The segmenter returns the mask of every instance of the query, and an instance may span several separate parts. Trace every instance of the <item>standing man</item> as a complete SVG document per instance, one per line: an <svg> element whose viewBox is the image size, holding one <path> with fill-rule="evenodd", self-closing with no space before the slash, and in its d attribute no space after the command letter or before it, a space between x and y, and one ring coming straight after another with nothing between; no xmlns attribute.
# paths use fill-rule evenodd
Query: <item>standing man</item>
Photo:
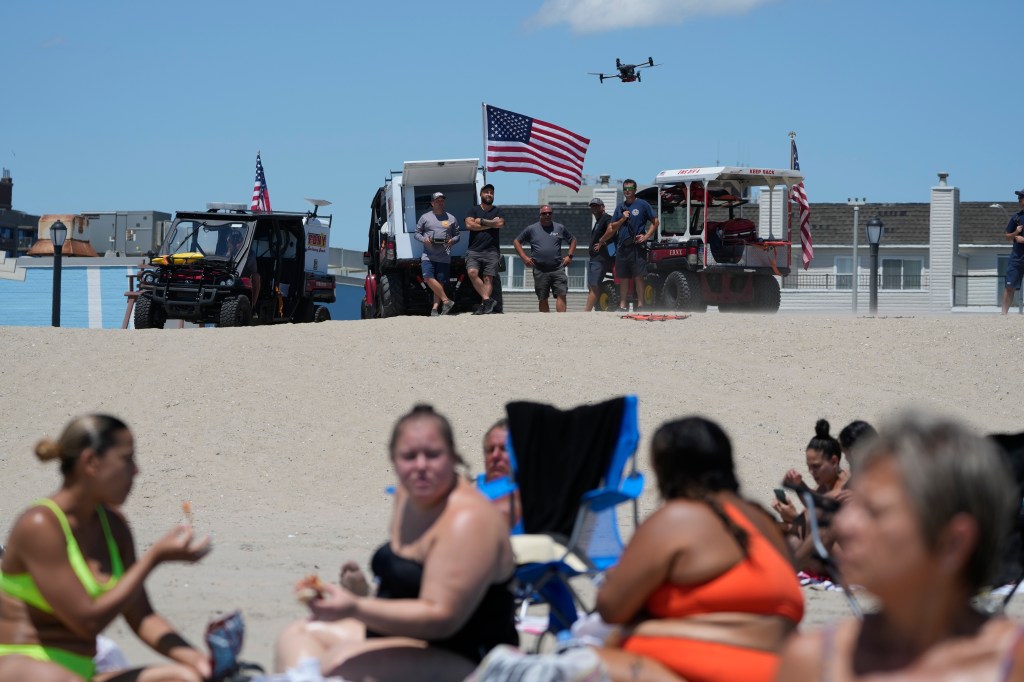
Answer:
<svg viewBox="0 0 1024 682"><path fill-rule="evenodd" d="M466 228L470 231L468 249L465 257L468 276L474 288L480 296L482 301L473 314L489 314L494 312L497 302L491 298L493 291L493 278L498 275L500 254L499 239L499 230L506 224L501 209L493 205L494 197L494 186L488 183L480 190L480 204L471 208L467 215L465 222Z"/></svg>
<svg viewBox="0 0 1024 682"><path fill-rule="evenodd" d="M645 254L643 245L653 236L659 224L659 220L649 203L636 197L637 183L632 179L626 179L623 184L624 201L616 209L603 240L607 242L617 234L615 261L615 273L620 285L620 311L624 311L628 300L629 286L632 281L637 297L637 308L643 308L643 281L646 274Z"/></svg>
<svg viewBox="0 0 1024 682"><path fill-rule="evenodd" d="M539 222L530 225L514 240L513 244L519 256L527 267L533 268L534 283L540 312L549 313L548 297L554 292L557 312L565 312L568 287L567 277L565 270L572 260L576 245L576 240L562 224L553 222L551 206L545 205L540 208ZM562 243L569 243L568 256L561 256ZM522 244L525 240L531 246L531 256L527 256Z"/></svg>
<svg viewBox="0 0 1024 682"><path fill-rule="evenodd" d="M585 313L593 310L600 294L600 286L606 275L612 269L613 263L612 257L609 253L607 244L602 239L606 232L611 219L605 210L604 202L600 198L594 197L589 203L595 222L591 235L590 256L587 275L588 295L585 307Z"/></svg>
<svg viewBox="0 0 1024 682"><path fill-rule="evenodd" d="M1015 192L1018 198L1018 203L1021 210L1014 214L1010 219L1007 225L1005 238L1012 243L1012 249L1005 277L1005 287L1001 310L1001 315L1006 315L1014 297L1015 291L1020 289L1024 272L1024 222L1024 189Z"/></svg>
<svg viewBox="0 0 1024 682"><path fill-rule="evenodd" d="M447 296L445 286L450 278L451 246L460 240L458 224L456 218L445 210L445 196L441 191L432 193L431 202L432 210L423 214L418 220L414 238L424 244L421 259L421 270L425 282L434 295L430 316L447 315L455 305Z"/></svg>

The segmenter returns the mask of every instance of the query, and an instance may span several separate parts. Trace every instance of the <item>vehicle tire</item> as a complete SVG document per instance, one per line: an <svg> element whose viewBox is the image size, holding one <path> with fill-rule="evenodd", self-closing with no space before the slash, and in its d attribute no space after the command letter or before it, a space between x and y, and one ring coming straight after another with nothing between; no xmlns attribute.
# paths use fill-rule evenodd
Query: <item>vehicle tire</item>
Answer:
<svg viewBox="0 0 1024 682"><path fill-rule="evenodd" d="M381 276L379 281L381 304L381 318L400 316L404 314L405 310L404 292L402 286L402 280L400 274L396 273L389 273Z"/></svg>
<svg viewBox="0 0 1024 682"><path fill-rule="evenodd" d="M599 289L597 304L597 308L602 311L610 311L614 312L619 307L620 295L619 290L614 281L609 279L602 282Z"/></svg>
<svg viewBox="0 0 1024 682"><path fill-rule="evenodd" d="M704 312L707 308L700 299L700 292L696 276L689 272L681 271L673 271L666 279L662 291L662 301L667 308L676 310Z"/></svg>
<svg viewBox="0 0 1024 682"><path fill-rule="evenodd" d="M218 326L223 327L230 327L249 326L252 320L251 305L247 296L239 296L224 301L221 306Z"/></svg>
<svg viewBox="0 0 1024 682"><path fill-rule="evenodd" d="M753 286L753 309L759 311L775 313L779 310L781 302L781 292L779 284L775 277L768 275L759 275L754 277Z"/></svg>
<svg viewBox="0 0 1024 682"><path fill-rule="evenodd" d="M643 306L649 310L661 304L658 285L658 278L650 276L644 280L642 292Z"/></svg>
<svg viewBox="0 0 1024 682"><path fill-rule="evenodd" d="M363 320L370 319L373 317L371 309L367 302L365 297L361 300L360 309L360 319Z"/></svg>
<svg viewBox="0 0 1024 682"><path fill-rule="evenodd" d="M327 307L318 305L314 307L313 322L316 323L328 321L332 318L329 310Z"/></svg>
<svg viewBox="0 0 1024 682"><path fill-rule="evenodd" d="M153 301L151 297L146 295L140 295L136 301L134 308L134 324L136 329L162 328L166 322L166 316L162 307Z"/></svg>

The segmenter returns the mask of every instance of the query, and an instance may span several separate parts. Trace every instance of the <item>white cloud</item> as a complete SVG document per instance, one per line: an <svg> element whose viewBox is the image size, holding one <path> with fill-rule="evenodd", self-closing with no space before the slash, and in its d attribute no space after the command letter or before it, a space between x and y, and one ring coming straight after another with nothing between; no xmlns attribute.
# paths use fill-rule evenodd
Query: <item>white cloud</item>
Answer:
<svg viewBox="0 0 1024 682"><path fill-rule="evenodd" d="M545 28L564 23L575 33L595 33L617 29L678 24L697 17L745 13L777 0L545 0L539 10L527 20L528 27Z"/></svg>

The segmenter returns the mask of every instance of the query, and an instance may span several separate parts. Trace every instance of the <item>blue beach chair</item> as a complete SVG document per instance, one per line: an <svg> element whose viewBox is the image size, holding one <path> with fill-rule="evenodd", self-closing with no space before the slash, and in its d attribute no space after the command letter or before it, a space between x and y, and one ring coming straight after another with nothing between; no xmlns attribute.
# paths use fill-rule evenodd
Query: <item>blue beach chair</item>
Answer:
<svg viewBox="0 0 1024 682"><path fill-rule="evenodd" d="M541 403L515 402L506 405L509 429L508 452L522 504L521 532L512 537L519 564L516 575L522 601L521 615L533 603L545 603L549 608L548 630L563 640L581 611L592 612L569 581L580 576L598 577L617 562L624 547L617 510L621 504L630 503L632 529L638 524L637 500L643 489L643 475L636 471L635 453L639 440L637 397L628 396L564 411ZM498 479L491 493L507 489L514 483Z"/></svg>

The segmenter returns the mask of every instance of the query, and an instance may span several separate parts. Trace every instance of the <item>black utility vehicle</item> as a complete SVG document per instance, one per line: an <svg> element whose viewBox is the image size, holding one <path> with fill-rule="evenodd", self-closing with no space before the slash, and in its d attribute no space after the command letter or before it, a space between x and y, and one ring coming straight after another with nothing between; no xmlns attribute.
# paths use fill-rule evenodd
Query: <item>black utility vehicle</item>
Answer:
<svg viewBox="0 0 1024 682"><path fill-rule="evenodd" d="M321 304L335 302L335 277L327 274L330 216L317 218L316 213L252 213L237 205L211 204L207 212L178 212L158 255L140 277L140 294L135 304L134 321L137 329L162 328L169 318L224 327L291 322L318 322L330 319L330 312ZM328 202L313 202L318 206Z"/></svg>

